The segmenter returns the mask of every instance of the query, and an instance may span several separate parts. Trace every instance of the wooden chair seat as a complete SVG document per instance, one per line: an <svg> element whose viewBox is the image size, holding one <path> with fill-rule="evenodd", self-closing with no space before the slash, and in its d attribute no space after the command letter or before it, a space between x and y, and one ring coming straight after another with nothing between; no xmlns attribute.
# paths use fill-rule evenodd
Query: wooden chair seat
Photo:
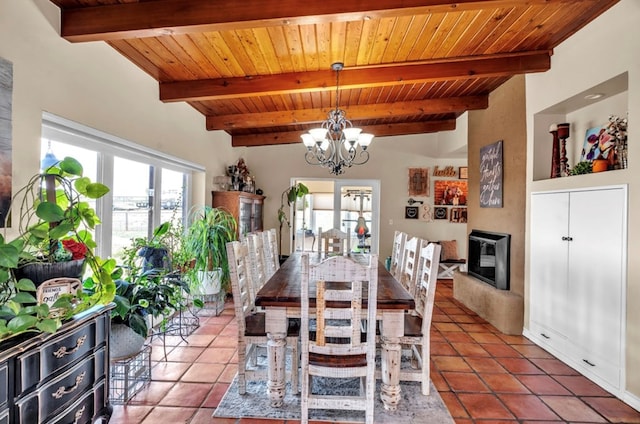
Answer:
<svg viewBox="0 0 640 424"><path fill-rule="evenodd" d="M367 359L366 354L358 355L339 356L333 355L327 355L310 352L309 355L309 364L317 366L329 366L335 368L367 367Z"/></svg>
<svg viewBox="0 0 640 424"><path fill-rule="evenodd" d="M404 319L404 333L405 337L422 337L422 326L423 322L422 317L412 314L405 314Z"/></svg>
<svg viewBox="0 0 640 424"><path fill-rule="evenodd" d="M266 314L260 312L249 315L245 317L245 335L254 337L259 336L266 336ZM288 328L287 337L297 337L299 334L299 324L292 320L290 320Z"/></svg>

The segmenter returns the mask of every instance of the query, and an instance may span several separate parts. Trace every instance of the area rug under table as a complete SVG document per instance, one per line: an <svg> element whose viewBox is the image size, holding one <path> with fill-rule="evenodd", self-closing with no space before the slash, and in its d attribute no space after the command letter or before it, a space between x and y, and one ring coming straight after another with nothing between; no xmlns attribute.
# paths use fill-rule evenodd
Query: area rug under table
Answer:
<svg viewBox="0 0 640 424"><path fill-rule="evenodd" d="M300 395L292 394L288 382L283 406L279 408L271 407L266 391L266 382L258 381L247 382L247 389L244 395L238 394L237 375L214 412L213 417L253 418L274 419L282 420L287 419L300 419ZM445 424L454 422L449 412L432 383L429 396L422 395L420 383L405 382L401 383L401 402L397 410L392 412L384 410L382 402L377 395L374 414L376 423L393 424L405 423L418 424L434 423ZM310 410L310 419L329 422L362 422L364 418L364 412L354 411ZM345 381L336 386L335 380L331 380L331 392L341 391L350 392L356 389L357 380ZM315 379L312 391L316 393L329 392L328 388L323 386L322 379ZM380 392L380 382L378 382L376 394Z"/></svg>

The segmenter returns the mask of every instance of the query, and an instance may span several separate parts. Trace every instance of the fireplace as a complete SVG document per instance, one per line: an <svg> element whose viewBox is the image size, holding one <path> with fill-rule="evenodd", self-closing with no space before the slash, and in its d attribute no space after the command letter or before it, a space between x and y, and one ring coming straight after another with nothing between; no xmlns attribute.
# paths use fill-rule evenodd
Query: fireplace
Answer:
<svg viewBox="0 0 640 424"><path fill-rule="evenodd" d="M468 243L468 274L473 276L501 290L509 290L510 286L509 282L510 272L510 235L506 234L477 230L473 229L469 236Z"/></svg>

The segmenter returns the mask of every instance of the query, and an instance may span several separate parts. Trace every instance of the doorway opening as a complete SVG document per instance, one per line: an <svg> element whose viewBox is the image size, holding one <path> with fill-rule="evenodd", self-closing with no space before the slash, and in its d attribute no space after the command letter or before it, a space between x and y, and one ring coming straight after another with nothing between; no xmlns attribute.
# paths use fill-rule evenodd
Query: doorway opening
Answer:
<svg viewBox="0 0 640 424"><path fill-rule="evenodd" d="M309 188L309 194L297 201L292 207L291 215L293 228L290 233L292 250L317 252L318 246L318 232L320 228L324 231L334 228L339 229L349 235L352 253L378 253L379 233L379 204L380 184L379 180L346 180L293 178L290 185L302 183Z"/></svg>

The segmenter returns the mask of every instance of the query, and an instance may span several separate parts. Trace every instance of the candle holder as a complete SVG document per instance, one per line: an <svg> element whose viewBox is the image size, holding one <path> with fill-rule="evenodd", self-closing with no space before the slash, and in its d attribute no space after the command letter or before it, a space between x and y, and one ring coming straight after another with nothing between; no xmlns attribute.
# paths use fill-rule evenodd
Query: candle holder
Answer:
<svg viewBox="0 0 640 424"><path fill-rule="evenodd" d="M566 153L566 140L570 134L570 123L562 123L557 125L557 135L560 140L561 145L560 158L560 176L568 176L570 169L568 163L568 159Z"/></svg>

